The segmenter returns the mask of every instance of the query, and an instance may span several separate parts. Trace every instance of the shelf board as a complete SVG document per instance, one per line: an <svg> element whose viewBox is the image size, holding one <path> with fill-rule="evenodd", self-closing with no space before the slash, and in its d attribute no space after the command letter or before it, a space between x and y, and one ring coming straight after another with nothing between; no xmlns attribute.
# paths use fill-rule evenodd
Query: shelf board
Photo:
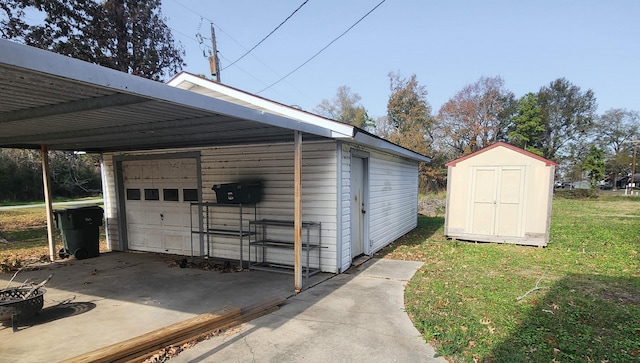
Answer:
<svg viewBox="0 0 640 363"><path fill-rule="evenodd" d="M259 240L250 242L250 245L270 247L277 247L281 248L294 249L294 243L290 242L271 240ZM308 244L302 243L302 250L311 249L315 249L321 247L316 244Z"/></svg>
<svg viewBox="0 0 640 363"><path fill-rule="evenodd" d="M272 226L289 227L294 228L294 221L286 220L277 220L263 219L261 220L249 221L250 225L263 226ZM318 222L302 222L302 227L315 227L321 224Z"/></svg>
<svg viewBox="0 0 640 363"><path fill-rule="evenodd" d="M211 228L206 231L203 231L202 233L214 235L218 235L238 237L240 236L245 237L252 235L255 235L255 232L246 231L242 231L230 229L212 228ZM198 234L201 233L199 230L192 230L192 233Z"/></svg>
<svg viewBox="0 0 640 363"><path fill-rule="evenodd" d="M253 263L249 265L249 269L257 270L274 272L278 273L293 274L294 272L294 266L282 264L262 262L260 263ZM320 272L320 270L316 268L309 268L307 272L307 267L303 267L303 276L311 276L316 274Z"/></svg>

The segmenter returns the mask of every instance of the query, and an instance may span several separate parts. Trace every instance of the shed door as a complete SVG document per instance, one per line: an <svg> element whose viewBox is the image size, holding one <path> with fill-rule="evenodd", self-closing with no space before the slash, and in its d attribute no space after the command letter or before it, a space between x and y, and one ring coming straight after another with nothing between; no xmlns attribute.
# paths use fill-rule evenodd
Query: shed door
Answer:
<svg viewBox="0 0 640 363"><path fill-rule="evenodd" d="M125 203L127 226L128 248L134 250L169 253L184 255L191 255L191 240L190 201L197 200L198 189L196 159L172 159L170 160L136 160L123 162L123 179L125 191ZM198 252L197 243L194 247L194 253Z"/></svg>
<svg viewBox="0 0 640 363"><path fill-rule="evenodd" d="M524 203L525 166L515 166L513 167L475 167L472 176L472 202L470 217L468 225L468 232L472 234L511 237L524 237L523 219Z"/></svg>

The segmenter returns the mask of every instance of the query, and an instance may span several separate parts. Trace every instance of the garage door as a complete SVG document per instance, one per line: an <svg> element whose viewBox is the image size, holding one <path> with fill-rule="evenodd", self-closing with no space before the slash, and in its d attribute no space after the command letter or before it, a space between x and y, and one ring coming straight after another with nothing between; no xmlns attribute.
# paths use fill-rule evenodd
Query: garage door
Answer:
<svg viewBox="0 0 640 363"><path fill-rule="evenodd" d="M123 179L125 191L125 204L127 223L128 249L134 250L188 255L192 254L190 210L190 201L198 201L198 190L197 163L196 159L168 159L166 160L141 160L123 161ZM198 243L193 244L193 253L199 255Z"/></svg>

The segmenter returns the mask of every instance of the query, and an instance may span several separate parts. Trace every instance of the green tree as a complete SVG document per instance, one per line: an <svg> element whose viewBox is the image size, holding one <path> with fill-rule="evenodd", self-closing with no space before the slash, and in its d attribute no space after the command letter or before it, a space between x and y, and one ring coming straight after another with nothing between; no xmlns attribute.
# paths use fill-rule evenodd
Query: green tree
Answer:
<svg viewBox="0 0 640 363"><path fill-rule="evenodd" d="M0 201L27 201L40 200L43 198L42 187L42 174L39 155L37 151L0 148Z"/></svg>
<svg viewBox="0 0 640 363"><path fill-rule="evenodd" d="M539 105L537 96L533 93L528 93L519 99L515 107L516 111L511 123L508 138L509 143L539 155L543 154L539 148L543 133L545 129L543 121L543 114L541 106Z"/></svg>
<svg viewBox="0 0 640 363"><path fill-rule="evenodd" d="M387 116L378 120L377 129L380 135L385 137L390 141L406 148L431 157L433 161L429 164L423 163L419 164L420 184L421 192L426 192L430 190L440 190L446 187L446 170L444 166L444 159L432 147L435 138L433 128L434 124L430 105L427 99L427 90L425 86L420 85L415 74L406 79L398 73L390 72L389 76L391 93L387 106Z"/></svg>
<svg viewBox="0 0 640 363"><path fill-rule="evenodd" d="M428 93L426 87L419 84L416 75L414 74L408 78L404 78L398 73L390 72L388 75L390 82L390 86L391 94L387 106L387 115L389 123L397 133L405 135L410 131L421 130L422 135L426 135L430 136L430 129L433 123L431 112L431 107L426 98Z"/></svg>
<svg viewBox="0 0 640 363"><path fill-rule="evenodd" d="M43 199L42 174L40 151L0 148L0 201L14 202L19 201L34 201ZM99 159L96 155L80 154L58 151L49 151L52 192L57 197L67 197L71 198L98 195L101 191L101 180L99 168Z"/></svg>
<svg viewBox="0 0 640 363"><path fill-rule="evenodd" d="M591 187L595 189L598 182L604 178L605 167L604 164L604 155L603 150L595 145L591 145L589 152L583 164L583 169L588 175Z"/></svg>
<svg viewBox="0 0 640 363"><path fill-rule="evenodd" d="M540 147L544 157L554 160L567 156L570 145L577 141L585 138L592 129L597 106L594 94L590 89L584 92L564 78L560 78L541 88L537 95L542 110L545 130L542 135Z"/></svg>
<svg viewBox="0 0 640 363"><path fill-rule="evenodd" d="M161 12L161 1L107 0L102 1L82 0L5 0L0 6L5 15L0 22L0 32L3 36L23 43L147 78L157 80L179 72L184 64L182 59L184 52L180 45L176 44ZM45 15L44 22L26 23L25 10Z"/></svg>
<svg viewBox="0 0 640 363"><path fill-rule="evenodd" d="M473 152L481 149L506 138L506 128L515 103L513 93L504 88L504 80L499 77L482 77L476 82L466 86L443 105L438 112L437 119L439 125L443 131L445 141L455 152L459 156Z"/></svg>
<svg viewBox="0 0 640 363"><path fill-rule="evenodd" d="M640 114L636 111L632 111L617 108L619 109L610 109L596 119L596 129L598 130L597 141L600 146L604 151L605 157L605 173L611 177L614 188L616 187L617 181L620 177L627 175L630 171L629 165L631 164L632 145L631 141L636 140L640 138Z"/></svg>
<svg viewBox="0 0 640 363"><path fill-rule="evenodd" d="M338 88L336 96L331 100L323 99L320 104L315 107L314 112L337 121L355 126L364 129L375 126L374 120L369 117L365 108L359 104L361 99L360 95L356 93L352 93L350 87L343 85Z"/></svg>

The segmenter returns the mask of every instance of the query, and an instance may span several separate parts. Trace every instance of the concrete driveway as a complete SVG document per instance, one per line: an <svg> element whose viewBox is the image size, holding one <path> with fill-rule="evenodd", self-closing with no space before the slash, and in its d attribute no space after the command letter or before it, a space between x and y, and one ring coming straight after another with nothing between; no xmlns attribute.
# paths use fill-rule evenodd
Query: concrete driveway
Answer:
<svg viewBox="0 0 640 363"><path fill-rule="evenodd" d="M382 362L430 362L447 363L443 357L435 358L433 348L426 343L411 322L404 310L404 286L423 263L380 259L373 259L363 265L336 276L293 297L280 310L245 324L238 329L203 342L173 358L171 362Z"/></svg>
<svg viewBox="0 0 640 363"><path fill-rule="evenodd" d="M299 294L293 295L293 276L257 271L230 272L208 271L198 268L179 268L171 257L157 254L113 252L85 260L71 260L44 265L37 270L20 272L13 285L31 279L40 282L53 272L53 278L46 286L45 305L40 315L20 323L17 333L12 331L10 323L0 327L0 362L54 362L74 357L226 306L245 307L275 296L290 297L279 311L234 329L235 335L226 334L201 343L177 356L172 360L187 362L199 361L276 362L365 361L446 362L442 360L432 360L433 350L424 342L403 311L403 286L421 264L417 263L387 260L372 260L357 269L341 275L319 274L304 282L307 289ZM0 274L0 289L6 286L12 274Z"/></svg>

